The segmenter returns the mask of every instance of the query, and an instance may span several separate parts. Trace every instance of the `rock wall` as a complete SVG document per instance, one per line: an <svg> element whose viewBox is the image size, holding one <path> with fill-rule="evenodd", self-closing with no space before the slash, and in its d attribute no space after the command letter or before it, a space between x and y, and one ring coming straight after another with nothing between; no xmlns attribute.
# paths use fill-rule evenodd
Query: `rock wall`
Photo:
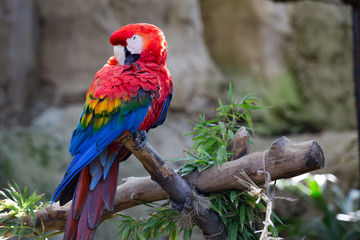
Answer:
<svg viewBox="0 0 360 240"><path fill-rule="evenodd" d="M317 131L325 129L352 129L356 127L352 76L352 44L350 8L345 6L305 2L294 4L279 4L265 0L249 1L245 0L220 2L213 0L162 1L158 0L144 1L91 0L87 1L5 0L0 5L1 16L0 25L3 30L0 43L1 56L0 95L0 128L29 124L34 117L51 105L60 106L81 102L94 74L112 54L112 47L107 40L113 30L132 22L151 22L163 28L169 43L169 57L168 64L174 79L175 90L172 108L178 112L200 113L224 94L223 88L230 79L238 96L242 96L250 92L263 99L266 104L273 106L270 111L264 112L257 117L259 132L269 134L308 131Z"/></svg>
<svg viewBox="0 0 360 240"><path fill-rule="evenodd" d="M33 113L27 109L31 106L28 100L34 97L34 93L33 89L37 87L37 44L36 42L39 28L36 23L36 12L33 0L26 1L20 0L8 0L0 2L0 26L1 30L0 43L0 110L0 129L6 126L14 126L25 123L24 117L29 115L28 120Z"/></svg>
<svg viewBox="0 0 360 240"><path fill-rule="evenodd" d="M311 117L319 129L352 129L356 128L356 115L353 78L352 35L351 8L348 6L339 6L335 5L304 2L300 4L295 5L294 11L295 11L291 24L293 29L288 48L285 55L288 60L288 65L290 70L294 75L297 81L298 90L302 98L304 107L304 112Z"/></svg>
<svg viewBox="0 0 360 240"><path fill-rule="evenodd" d="M248 1L244 0L237 0L222 2L214 0L200 0L205 30L205 39L210 51L216 62L226 75L233 83L236 93L241 96L249 92L263 99L266 104L272 106L270 110L257 115L257 127L258 133L267 134L279 134L318 131L328 129L356 129L354 90L352 76L352 44L351 11L350 6L301 1L295 4L280 4L265 0Z"/></svg>

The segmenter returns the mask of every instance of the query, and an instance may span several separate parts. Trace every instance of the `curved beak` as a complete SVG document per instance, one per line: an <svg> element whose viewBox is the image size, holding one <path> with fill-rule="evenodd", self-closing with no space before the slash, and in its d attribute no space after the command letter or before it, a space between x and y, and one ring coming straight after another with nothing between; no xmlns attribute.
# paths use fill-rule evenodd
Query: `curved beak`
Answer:
<svg viewBox="0 0 360 240"><path fill-rule="evenodd" d="M139 59L140 55L141 54L133 54L129 51L128 51L127 47L125 47L121 45L117 45L115 46L114 47L114 53L115 57L120 65L123 66L126 64L130 66L130 65L134 63Z"/></svg>
<svg viewBox="0 0 360 240"><path fill-rule="evenodd" d="M127 48L127 47L124 48L125 58L125 64L129 65L129 66L134 63L137 61L135 60L138 60L140 56L140 54L135 54L130 52Z"/></svg>
<svg viewBox="0 0 360 240"><path fill-rule="evenodd" d="M115 47L114 45L114 54L116 59L121 66L124 66L125 60L125 52L124 47L120 45L116 45Z"/></svg>

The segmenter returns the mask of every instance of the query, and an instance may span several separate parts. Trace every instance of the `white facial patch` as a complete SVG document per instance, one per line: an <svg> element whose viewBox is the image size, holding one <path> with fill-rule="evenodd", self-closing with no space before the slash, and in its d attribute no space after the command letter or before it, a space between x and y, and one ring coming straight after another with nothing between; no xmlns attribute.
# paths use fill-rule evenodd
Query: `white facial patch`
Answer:
<svg viewBox="0 0 360 240"><path fill-rule="evenodd" d="M126 41L127 43L127 47L128 51L132 54L141 54L143 45L142 37L141 37L138 35L133 35L132 37L127 39Z"/></svg>
<svg viewBox="0 0 360 240"><path fill-rule="evenodd" d="M116 45L115 47L114 45L114 55L116 59L121 66L125 66L124 65L125 58L124 47L120 45Z"/></svg>

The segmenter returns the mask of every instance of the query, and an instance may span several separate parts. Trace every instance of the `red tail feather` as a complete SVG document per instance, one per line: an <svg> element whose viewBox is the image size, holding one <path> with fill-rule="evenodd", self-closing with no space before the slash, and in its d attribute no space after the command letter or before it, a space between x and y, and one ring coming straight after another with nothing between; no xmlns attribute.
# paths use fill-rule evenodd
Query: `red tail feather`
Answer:
<svg viewBox="0 0 360 240"><path fill-rule="evenodd" d="M72 217L73 215L73 203L70 208L69 213L67 220L66 227L64 233L63 239L66 240L71 240L75 236L77 228L79 221L80 220L76 220Z"/></svg>
<svg viewBox="0 0 360 240"><path fill-rule="evenodd" d="M90 166L86 166L81 172L79 179L78 185L77 185L75 193L75 196L73 200L73 207L74 211L73 212L73 218L78 220L83 210L84 205L86 201L88 193L89 193L89 186L91 181L91 177L89 167Z"/></svg>
<svg viewBox="0 0 360 240"><path fill-rule="evenodd" d="M104 207L104 205L102 197L102 193L103 183L104 183L103 178L101 178L93 191L91 191L87 200L90 208L88 214L88 224L89 228L94 229L96 229L100 221L100 217Z"/></svg>
<svg viewBox="0 0 360 240"><path fill-rule="evenodd" d="M81 172L80 174L79 181L76 188L74 195L74 199L70 208L69 215L68 217L64 235L63 239L70 240L74 238L79 222L79 218L83 211L84 206L89 192L89 186L91 178L90 175L89 167L87 165Z"/></svg>
<svg viewBox="0 0 360 240"><path fill-rule="evenodd" d="M88 227L88 214L93 210L89 209L91 208L89 205L89 201L86 201L86 203L84 207L83 212L80 217L79 224L77 229L76 240L88 240L93 239L93 237L95 232L96 231Z"/></svg>
<svg viewBox="0 0 360 240"><path fill-rule="evenodd" d="M102 187L102 197L106 208L111 211L113 210L114 201L116 192L118 175L119 163L117 160L115 160L109 171L108 175L104 181L104 183Z"/></svg>

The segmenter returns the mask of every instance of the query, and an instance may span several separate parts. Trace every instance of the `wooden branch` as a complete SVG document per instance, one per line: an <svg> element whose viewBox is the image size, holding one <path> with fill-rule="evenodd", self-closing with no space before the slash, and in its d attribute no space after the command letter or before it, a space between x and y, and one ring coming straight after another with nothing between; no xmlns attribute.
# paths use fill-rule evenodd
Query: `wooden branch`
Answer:
<svg viewBox="0 0 360 240"><path fill-rule="evenodd" d="M204 194L222 190L239 189L246 190L243 186L237 182L234 177L242 170L258 185L264 184L264 178L263 174L259 174L259 170L264 170L263 159L265 153L265 170L271 174L271 179L273 180L292 177L324 167L325 160L322 149L315 141L297 142L293 142L286 138L282 137L274 142L268 151L252 153L236 160L224 163L220 167L214 166L203 172L193 172L182 178L194 185L198 192ZM159 185L148 177L132 177L124 180L124 183L118 186L116 195L114 211L104 211L102 217L102 221L110 217L115 213L120 211L140 204L143 202L150 202L167 199L168 195ZM44 223L45 231L50 231L64 229L68 212L71 203L69 203L60 208L57 203L52 206L48 205L44 208L35 212L36 222L36 227L41 228L41 219ZM26 222L27 226L32 226L32 222L29 217Z"/></svg>
<svg viewBox="0 0 360 240"><path fill-rule="evenodd" d="M246 129L245 127L241 127L236 133L234 137L233 156L234 159L237 159L242 157L248 154L249 146L249 133Z"/></svg>
<svg viewBox="0 0 360 240"><path fill-rule="evenodd" d="M263 174L259 174L259 170L265 170L270 173L272 181L273 180L292 177L321 168L324 166L325 161L322 149L315 141L298 142L298 143L290 141L287 137L282 137L274 142L269 150L264 152L256 152L245 156L237 160L228 162L223 164L219 167L212 167L203 172L192 172L185 178L192 183L200 193L216 192L221 190L240 189L245 190L231 177L237 175L240 170L243 170L257 185L264 184L265 180ZM265 167L262 161L265 153Z"/></svg>

